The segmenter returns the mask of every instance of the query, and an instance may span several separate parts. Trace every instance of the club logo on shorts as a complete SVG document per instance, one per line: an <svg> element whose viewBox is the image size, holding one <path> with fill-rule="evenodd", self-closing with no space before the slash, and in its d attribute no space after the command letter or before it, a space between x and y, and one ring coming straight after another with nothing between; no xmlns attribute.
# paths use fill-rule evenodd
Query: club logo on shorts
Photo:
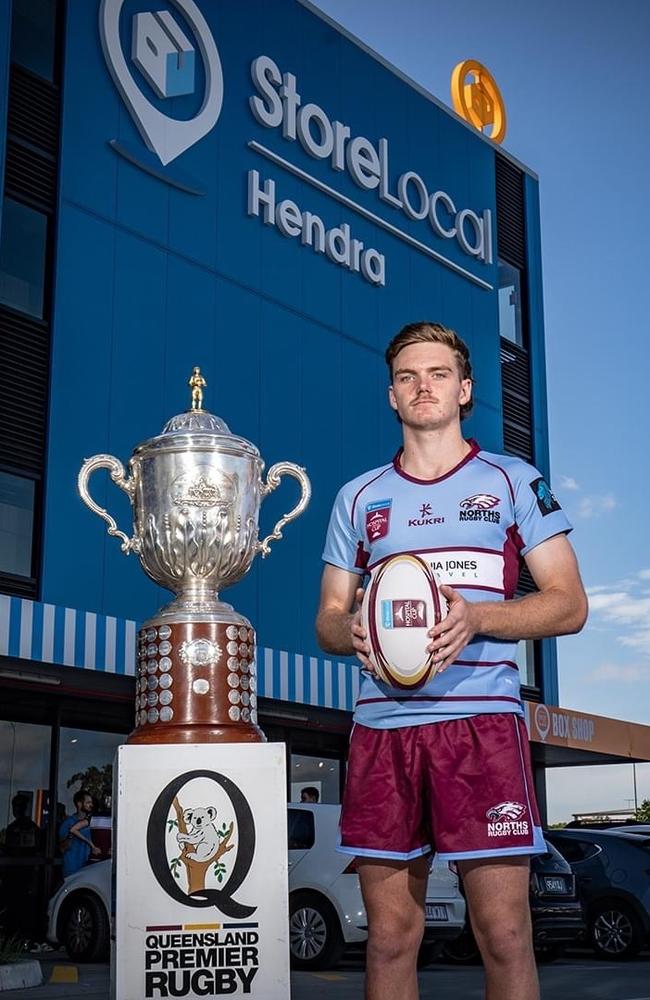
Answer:
<svg viewBox="0 0 650 1000"><path fill-rule="evenodd" d="M493 510L502 501L498 497L485 493L480 493L463 499L460 503L459 521L486 521L499 524L501 516L499 511Z"/></svg>
<svg viewBox="0 0 650 1000"><path fill-rule="evenodd" d="M523 818L527 812L527 807L522 803L515 801L506 801L489 808L485 813L488 820L488 837L529 836L529 823Z"/></svg>
<svg viewBox="0 0 650 1000"><path fill-rule="evenodd" d="M366 531L369 542L373 542L387 536L390 528L390 516L392 504L392 499L386 499L372 502L366 506Z"/></svg>

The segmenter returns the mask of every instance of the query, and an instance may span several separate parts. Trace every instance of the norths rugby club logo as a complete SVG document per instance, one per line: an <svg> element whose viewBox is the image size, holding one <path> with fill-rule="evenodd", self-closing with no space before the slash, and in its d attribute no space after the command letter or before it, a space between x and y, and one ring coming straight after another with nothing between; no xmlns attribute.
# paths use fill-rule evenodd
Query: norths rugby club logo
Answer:
<svg viewBox="0 0 650 1000"><path fill-rule="evenodd" d="M494 523L500 523L501 512L494 510L500 503L500 498L486 493L471 496L461 501L460 504L459 521L486 521Z"/></svg>
<svg viewBox="0 0 650 1000"><path fill-rule="evenodd" d="M486 813L488 821L488 837L513 836L527 836L529 832L529 825L525 817L527 813L527 807L522 803L515 801L506 801L489 808Z"/></svg>

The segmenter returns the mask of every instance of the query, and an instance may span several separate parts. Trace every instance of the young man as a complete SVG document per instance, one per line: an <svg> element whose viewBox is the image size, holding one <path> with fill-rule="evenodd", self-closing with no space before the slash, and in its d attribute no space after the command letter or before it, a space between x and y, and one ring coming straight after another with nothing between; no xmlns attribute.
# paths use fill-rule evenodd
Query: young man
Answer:
<svg viewBox="0 0 650 1000"><path fill-rule="evenodd" d="M83 790L78 790L73 797L73 802L76 809L75 813L64 820L59 829L59 844L63 854L63 873L64 877L71 875L85 865L90 854L97 856L101 854L101 850L92 843L89 829L91 816L93 809L93 800L91 795Z"/></svg>
<svg viewBox="0 0 650 1000"><path fill-rule="evenodd" d="M534 793L516 661L516 641L579 632L586 618L587 604L572 547L567 540L570 524L540 473L516 457L484 453L474 441L463 440L460 423L472 407L472 379L468 348L453 331L433 322L405 326L385 352L391 378L389 401L403 428L403 445L393 461L346 484L337 496L328 530L317 632L323 649L336 654L356 653L362 664L360 694L356 705L341 823L341 850L356 856L369 923L366 982L366 1000L417 1000L416 958L424 926L424 903L430 851L457 862L463 878L472 925L485 964L487 1000L539 1000L539 990L532 946L528 900L529 855L545 851ZM416 552L431 563L449 607L447 619L428 633L439 667L433 679L414 692L394 689L375 678L358 610L361 578L389 556L402 551ZM538 586L538 592L513 600L522 558Z"/></svg>

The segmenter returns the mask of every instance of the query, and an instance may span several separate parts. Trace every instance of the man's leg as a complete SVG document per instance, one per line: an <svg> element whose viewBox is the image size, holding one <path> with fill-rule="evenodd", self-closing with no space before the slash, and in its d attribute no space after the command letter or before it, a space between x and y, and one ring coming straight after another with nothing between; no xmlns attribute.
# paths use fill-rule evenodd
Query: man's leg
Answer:
<svg viewBox="0 0 650 1000"><path fill-rule="evenodd" d="M429 855L406 862L357 858L360 882L369 926L366 967L366 1000L417 1000L418 994L416 960L424 929L424 907L430 860Z"/></svg>
<svg viewBox="0 0 650 1000"><path fill-rule="evenodd" d="M486 978L486 1000L539 1000L539 985L532 943L532 931L529 904L529 860L527 856L506 857L459 861L458 866L462 874L473 931L482 955Z"/></svg>

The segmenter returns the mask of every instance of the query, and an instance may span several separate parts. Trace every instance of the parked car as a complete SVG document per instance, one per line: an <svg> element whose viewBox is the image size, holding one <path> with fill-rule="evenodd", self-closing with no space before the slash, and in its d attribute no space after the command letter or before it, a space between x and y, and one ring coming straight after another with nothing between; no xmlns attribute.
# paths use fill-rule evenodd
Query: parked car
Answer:
<svg viewBox="0 0 650 1000"><path fill-rule="evenodd" d="M339 959L346 945L365 942L367 938L367 921L353 859L336 851L340 806L324 804L293 804L288 807L288 858L289 864L290 952L293 965L305 969L324 969L332 967ZM80 962L101 961L108 956L110 948L111 861L99 861L68 877L49 903L47 937L50 942L63 944L71 959ZM458 886L458 880L445 862L432 864L426 902L426 930L421 952L421 964L431 960L440 942L460 935L465 923L465 903Z"/></svg>
<svg viewBox="0 0 650 1000"><path fill-rule="evenodd" d="M290 805L288 812L289 834L290 950L293 967L305 969L326 969L336 964L346 945L365 942L367 938L367 918L361 894L355 859L336 851L340 806L321 804L317 805ZM464 926L466 905L458 886L458 879L446 863L433 860L431 868L426 897L426 919L424 939L420 951L420 964L425 964L433 958L441 942L460 936Z"/></svg>
<svg viewBox="0 0 650 1000"><path fill-rule="evenodd" d="M576 879L569 864L547 839L547 853L531 856L531 865L529 898L533 930L533 941L536 955L540 961L551 961L560 956L568 944L576 941L584 934L585 924L576 886ZM458 939L443 946L442 957L456 963L468 964L480 961L480 955L468 916L464 932Z"/></svg>
<svg viewBox="0 0 650 1000"><path fill-rule="evenodd" d="M650 939L650 838L636 832L622 832L618 830L597 830L582 828L549 831L546 835L568 860L577 878L579 893L585 909L588 940L596 955L609 960L626 959L635 956Z"/></svg>
<svg viewBox="0 0 650 1000"><path fill-rule="evenodd" d="M620 832L624 832L637 834L648 837L650 836L650 824L640 823L633 823L629 824L618 825L607 828Z"/></svg>
<svg viewBox="0 0 650 1000"><path fill-rule="evenodd" d="M77 872L67 878L48 903L48 921L47 940L53 944L62 944L73 961L82 962L98 962L108 958L110 949L111 880L112 863L109 859L84 866Z"/></svg>

